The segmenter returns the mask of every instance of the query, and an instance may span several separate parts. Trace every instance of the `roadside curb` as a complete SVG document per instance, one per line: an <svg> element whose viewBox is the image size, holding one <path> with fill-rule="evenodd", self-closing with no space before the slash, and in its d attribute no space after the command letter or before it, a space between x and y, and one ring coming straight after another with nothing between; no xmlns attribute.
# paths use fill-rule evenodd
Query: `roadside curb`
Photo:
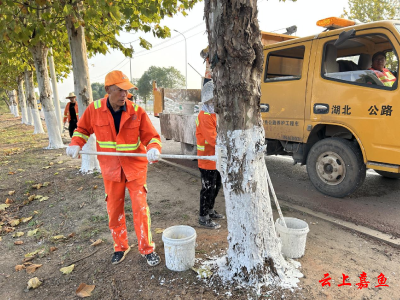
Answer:
<svg viewBox="0 0 400 300"><path fill-rule="evenodd" d="M349 222L332 217L320 212L316 212L304 207L289 203L283 200L279 200L280 205L283 206L288 207L292 209L318 218L343 228L354 231L358 233L363 235L385 243L397 248L400 248L400 239L393 238L393 236L382 232ZM181 169L181 170L194 176L201 177L199 171L168 161L162 159L161 162L174 167Z"/></svg>

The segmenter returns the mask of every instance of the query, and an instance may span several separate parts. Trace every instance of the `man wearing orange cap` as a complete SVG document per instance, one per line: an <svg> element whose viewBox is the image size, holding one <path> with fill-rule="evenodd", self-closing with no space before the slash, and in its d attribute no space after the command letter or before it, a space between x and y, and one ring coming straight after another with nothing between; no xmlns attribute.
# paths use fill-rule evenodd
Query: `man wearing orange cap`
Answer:
<svg viewBox="0 0 400 300"><path fill-rule="evenodd" d="M131 199L135 231L137 236L139 252L145 257L149 266L154 266L160 263L161 259L155 251L155 245L152 240L150 214L146 199L147 189L146 185L147 169L147 163L158 161L161 149L161 140L144 109L127 100L128 90L135 87L129 80L127 76L120 71L112 71L105 76L105 87L108 97L95 101L88 106L78 123L78 127L74 133L70 144L66 151L68 156L77 159L80 150L87 141L90 135L94 133L97 139L97 151L102 152L147 153L147 159L143 157L108 156L98 156L104 182L105 188L109 226L114 242L114 253L111 260L113 265L122 262L130 249L128 242L124 208L125 188L128 189Z"/></svg>

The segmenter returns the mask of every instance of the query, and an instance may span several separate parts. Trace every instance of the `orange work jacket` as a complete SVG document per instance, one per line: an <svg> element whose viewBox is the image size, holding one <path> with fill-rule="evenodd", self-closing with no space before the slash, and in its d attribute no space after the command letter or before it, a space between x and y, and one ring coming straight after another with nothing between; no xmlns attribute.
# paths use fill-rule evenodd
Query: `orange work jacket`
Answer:
<svg viewBox="0 0 400 300"><path fill-rule="evenodd" d="M382 71L376 70L372 68L368 69L371 70L373 70L376 75L384 85L385 86L392 87L396 80L396 78L388 69L384 68L383 69Z"/></svg>
<svg viewBox="0 0 400 300"><path fill-rule="evenodd" d="M122 112L119 132L117 136L113 117L107 106L107 98L103 98L90 104L81 117L77 125L78 126L73 135L70 145L79 145L81 148L86 143L90 135L94 133L96 136L97 151L104 152L144 153L151 148L157 148L161 153L161 139L144 109L129 101L126 101L126 111ZM99 154L98 158L102 172L102 176L106 180L120 182L121 178L122 169L128 181L134 180L146 175L148 162L146 157L103 156Z"/></svg>
<svg viewBox="0 0 400 300"><path fill-rule="evenodd" d="M197 151L198 156L211 156L215 155L215 149L217 133L217 126L216 115L215 113L211 114L203 111L200 111L196 120L196 129ZM216 162L207 160L198 160L198 167L202 169L211 170L216 170Z"/></svg>
<svg viewBox="0 0 400 300"><path fill-rule="evenodd" d="M67 118L69 123L71 120L71 118L69 110L70 104L72 102L68 102L66 105L64 112L64 117L63 122L64 124L67 120ZM75 102L75 110L77 118L77 120L79 120L78 109L78 104L79 103Z"/></svg>

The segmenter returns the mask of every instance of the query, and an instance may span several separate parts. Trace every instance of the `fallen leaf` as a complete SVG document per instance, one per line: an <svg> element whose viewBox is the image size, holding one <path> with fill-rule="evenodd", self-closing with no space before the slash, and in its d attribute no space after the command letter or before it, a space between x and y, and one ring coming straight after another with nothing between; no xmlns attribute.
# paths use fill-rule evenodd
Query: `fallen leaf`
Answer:
<svg viewBox="0 0 400 300"><path fill-rule="evenodd" d="M17 169L17 171L22 172L26 171L23 169Z"/></svg>
<svg viewBox="0 0 400 300"><path fill-rule="evenodd" d="M34 289L40 286L43 283L36 277L33 278L28 281L28 284L27 289L31 289L32 288Z"/></svg>
<svg viewBox="0 0 400 300"><path fill-rule="evenodd" d="M23 262L24 260L24 264L28 264L25 262L28 262L34 259L36 257L34 256L31 256L24 258ZM31 264L30 262L29 264Z"/></svg>
<svg viewBox="0 0 400 300"><path fill-rule="evenodd" d="M61 164L63 163L63 161L59 161L56 163Z"/></svg>
<svg viewBox="0 0 400 300"><path fill-rule="evenodd" d="M36 214L40 213L38 211L34 211L35 215Z"/></svg>
<svg viewBox="0 0 400 300"><path fill-rule="evenodd" d="M50 162L49 165L54 165L54 162Z"/></svg>
<svg viewBox="0 0 400 300"><path fill-rule="evenodd" d="M40 189L42 186L42 184L41 183L37 183L39 184L32 185L32 188Z"/></svg>
<svg viewBox="0 0 400 300"><path fill-rule="evenodd" d="M14 227L20 224L20 220L18 219L14 219L10 221L9 222L10 226Z"/></svg>
<svg viewBox="0 0 400 300"><path fill-rule="evenodd" d="M44 166L46 167L42 167L42 169L48 169L52 167L50 166Z"/></svg>
<svg viewBox="0 0 400 300"><path fill-rule="evenodd" d="M45 196L46 197L42 197L39 201L40 202L45 201L49 199L49 197Z"/></svg>
<svg viewBox="0 0 400 300"><path fill-rule="evenodd" d="M15 194L15 190L11 191L9 191L8 194L9 195L11 196Z"/></svg>
<svg viewBox="0 0 400 300"><path fill-rule="evenodd" d="M0 235L0 241L2 241L2 237Z"/></svg>
<svg viewBox="0 0 400 300"><path fill-rule="evenodd" d="M56 170L61 171L67 169L65 168L59 168Z"/></svg>
<svg viewBox="0 0 400 300"><path fill-rule="evenodd" d="M57 154L54 156L62 156L64 154L60 153L62 154Z"/></svg>
<svg viewBox="0 0 400 300"><path fill-rule="evenodd" d="M85 283L81 283L77 290L76 289L76 294L77 296L82 298L91 296L91 292L94 290L95 286L96 285L86 285Z"/></svg>
<svg viewBox="0 0 400 300"><path fill-rule="evenodd" d="M55 240L65 239L65 236L63 235L59 235L51 237Z"/></svg>
<svg viewBox="0 0 400 300"><path fill-rule="evenodd" d="M73 232L69 234L68 237L69 238L71 238L75 236L75 232Z"/></svg>
<svg viewBox="0 0 400 300"><path fill-rule="evenodd" d="M15 271L19 271L26 268L25 267L24 265L16 265L15 267Z"/></svg>
<svg viewBox="0 0 400 300"><path fill-rule="evenodd" d="M9 204L0 204L0 211L3 211L11 205Z"/></svg>
<svg viewBox="0 0 400 300"><path fill-rule="evenodd" d="M50 249L50 252L53 252L57 250L59 248L55 247L50 247L49 251Z"/></svg>
<svg viewBox="0 0 400 300"><path fill-rule="evenodd" d="M61 268L60 271L64 274L69 274L73 271L74 267L74 264L70 265L71 266Z"/></svg>
<svg viewBox="0 0 400 300"><path fill-rule="evenodd" d="M41 264L33 264L31 265L27 267L26 266L26 271L28 274L33 273L39 268L43 265Z"/></svg>
<svg viewBox="0 0 400 300"><path fill-rule="evenodd" d="M17 245L21 245L25 242L21 241L15 241L14 244Z"/></svg>
<svg viewBox="0 0 400 300"><path fill-rule="evenodd" d="M25 254L24 257L26 258L30 257L34 257L35 255L39 253L40 250L36 250L30 253Z"/></svg>
<svg viewBox="0 0 400 300"><path fill-rule="evenodd" d="M24 235L24 232L18 232L14 233L12 237L20 237Z"/></svg>
<svg viewBox="0 0 400 300"><path fill-rule="evenodd" d="M55 174L54 172L54 175L58 175L59 173L60 172L56 172Z"/></svg>
<svg viewBox="0 0 400 300"><path fill-rule="evenodd" d="M91 244L91 246L96 246L102 243L104 241L101 239L97 239L96 241Z"/></svg>
<svg viewBox="0 0 400 300"><path fill-rule="evenodd" d="M2 230L7 233L11 232L15 230L15 228L11 227L6 227Z"/></svg>
<svg viewBox="0 0 400 300"><path fill-rule="evenodd" d="M5 202L6 204L10 204L13 203L13 200L12 200L8 198L7 198Z"/></svg>
<svg viewBox="0 0 400 300"><path fill-rule="evenodd" d="M196 272L199 276L199 277L203 279L211 277L211 276L213 273L210 268L209 266L203 266L196 269L197 268L192 267L192 270Z"/></svg>
<svg viewBox="0 0 400 300"><path fill-rule="evenodd" d="M1 221L0 222L0 226L4 225L5 223Z"/></svg>
<svg viewBox="0 0 400 300"><path fill-rule="evenodd" d="M33 218L31 215L30 217L22 218L21 217L21 222L25 223L29 221Z"/></svg>
<svg viewBox="0 0 400 300"><path fill-rule="evenodd" d="M8 175L13 175L17 173L14 172L9 172Z"/></svg>
<svg viewBox="0 0 400 300"><path fill-rule="evenodd" d="M36 200L40 200L39 199L43 198L43 195L37 195L33 198Z"/></svg>
<svg viewBox="0 0 400 300"><path fill-rule="evenodd" d="M44 182L43 185L45 187L49 185L51 183L49 182Z"/></svg>
<svg viewBox="0 0 400 300"><path fill-rule="evenodd" d="M36 196L34 195L30 195L28 198L29 201L33 201L34 200Z"/></svg>
<svg viewBox="0 0 400 300"><path fill-rule="evenodd" d="M38 230L39 229L36 229L28 231L27 235L28 237L36 235L36 234Z"/></svg>
<svg viewBox="0 0 400 300"><path fill-rule="evenodd" d="M93 189L97 189L98 187L96 184L94 187L93 185Z"/></svg>
<svg viewBox="0 0 400 300"><path fill-rule="evenodd" d="M158 234L164 233L162 232L166 229L159 228L155 228L155 232Z"/></svg>
<svg viewBox="0 0 400 300"><path fill-rule="evenodd" d="M81 187L76 190L78 191L82 191L83 189L83 187Z"/></svg>
<svg viewBox="0 0 400 300"><path fill-rule="evenodd" d="M23 264L25 267L33 264L30 262L24 262ZM25 260L25 259L24 258L24 260Z"/></svg>

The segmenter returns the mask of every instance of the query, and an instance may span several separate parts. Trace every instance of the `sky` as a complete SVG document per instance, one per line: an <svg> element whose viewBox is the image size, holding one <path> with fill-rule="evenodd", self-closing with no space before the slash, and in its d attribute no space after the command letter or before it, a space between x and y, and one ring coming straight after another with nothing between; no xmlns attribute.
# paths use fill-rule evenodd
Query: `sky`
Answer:
<svg viewBox="0 0 400 300"><path fill-rule="evenodd" d="M131 78L140 78L144 72L152 66L163 67L173 66L181 72L185 78L187 72L187 89L199 89L201 85L201 78L205 72L205 65L200 55L200 51L206 47L208 43L205 23L203 19L204 11L204 2L198 2L186 17L179 15L164 20L161 24L169 27L171 31L171 38L161 39L154 38L152 34L122 32L118 38L120 42L131 44L135 51L132 59L127 58L119 51L111 51L106 55L97 55L89 60L89 70L91 83L97 82L104 83L105 74L113 70L120 70ZM294 35L301 37L312 35L323 31L323 28L316 26L316 22L321 19L334 16L339 17L348 6L348 0L302 0L282 2L275 0L258 0L258 7L259 13L258 17L260 30L281 33L285 33L285 28L296 25L298 30ZM61 101L69 101L64 98L74 91L72 71L68 78L58 84L58 93ZM154 46L150 51L139 46L139 36L146 39ZM187 56L187 69L185 62L185 56Z"/></svg>

